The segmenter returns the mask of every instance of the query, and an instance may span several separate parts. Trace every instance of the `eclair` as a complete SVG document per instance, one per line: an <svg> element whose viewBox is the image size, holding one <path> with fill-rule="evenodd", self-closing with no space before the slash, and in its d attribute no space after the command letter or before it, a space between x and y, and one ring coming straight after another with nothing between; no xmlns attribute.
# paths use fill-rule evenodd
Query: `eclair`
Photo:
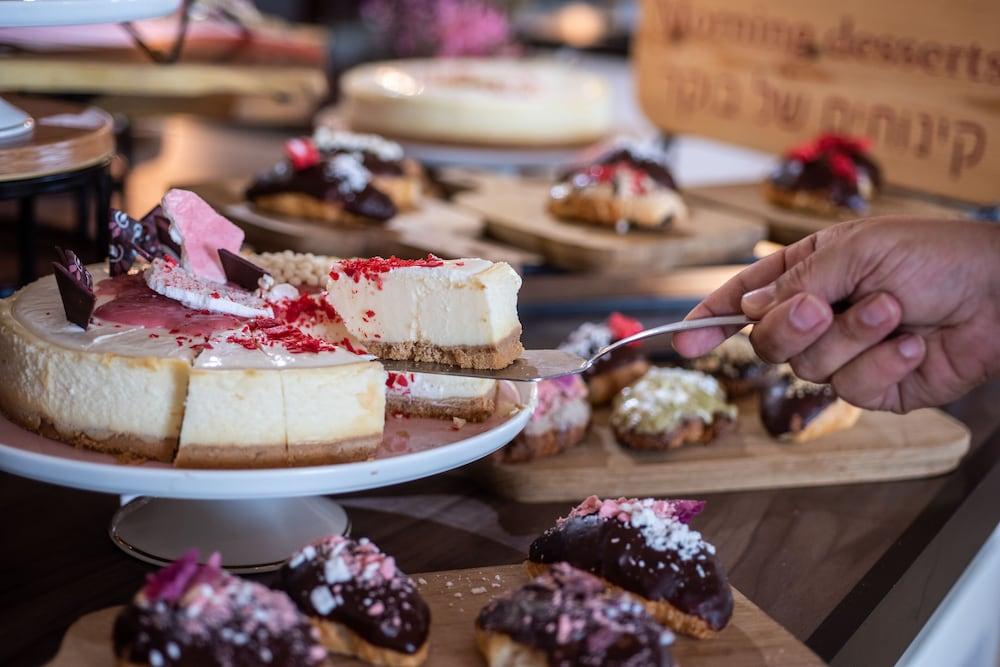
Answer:
<svg viewBox="0 0 1000 667"><path fill-rule="evenodd" d="M653 617L678 633L699 638L709 638L725 627L731 618L734 602L727 576L712 546L686 524L701 510L703 503L683 500L626 499L602 500L592 495L530 544L526 568L530 575L540 574L556 563L564 562L598 576L611 590L622 590L636 597Z"/></svg>

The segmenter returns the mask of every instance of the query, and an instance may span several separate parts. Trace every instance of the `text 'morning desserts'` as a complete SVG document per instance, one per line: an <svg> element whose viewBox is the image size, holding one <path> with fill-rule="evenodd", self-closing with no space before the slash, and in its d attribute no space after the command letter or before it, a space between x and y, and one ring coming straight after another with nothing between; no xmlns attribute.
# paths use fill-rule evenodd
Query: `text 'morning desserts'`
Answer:
<svg viewBox="0 0 1000 667"><path fill-rule="evenodd" d="M591 412L586 384L579 375L574 374L541 381L538 385L538 403L525 428L512 442L494 455L495 460L506 463L518 463L555 455L580 443L586 434L591 418Z"/></svg>
<svg viewBox="0 0 1000 667"><path fill-rule="evenodd" d="M602 500L592 495L530 544L527 568L530 574L537 574L557 563L564 562L599 576L610 588L623 590L638 597L655 618L680 633L700 638L710 637L729 623L733 608L733 597L724 569L715 554L715 548L686 524L700 512L704 504L699 501L639 499Z"/></svg>
<svg viewBox="0 0 1000 667"><path fill-rule="evenodd" d="M611 667L671 667L674 663L669 649L675 637L665 629L630 595L606 591L604 583L596 577L565 563L555 563L550 569L515 591L492 601L481 610L476 620L476 642L489 667L530 667L584 665Z"/></svg>
<svg viewBox="0 0 1000 667"><path fill-rule="evenodd" d="M319 629L322 644L333 653L354 656L370 664L392 667L416 667L426 660L431 617L429 609L412 580L398 569L393 558L385 554L364 537L357 541L339 536L331 536L308 545L294 554L280 571L281 585L302 612L313 619Z"/></svg>
<svg viewBox="0 0 1000 667"><path fill-rule="evenodd" d="M467 368L490 369L504 368L518 358L523 350L520 340L521 327L517 314L517 294L521 284L519 275L506 263L475 259L444 260L430 256L420 260L404 260L393 257L334 261L327 286L327 299L340 315L348 331L370 352L380 358L446 363Z"/></svg>
<svg viewBox="0 0 1000 667"><path fill-rule="evenodd" d="M243 667L248 666L285 665L318 666L326 664L327 652L319 641L319 634L286 594L234 576L221 569L219 555L215 553L205 565L199 565L197 552L190 552L166 568L148 577L145 585L115 619L112 641L118 666L178 667L193 666Z"/></svg>
<svg viewBox="0 0 1000 667"><path fill-rule="evenodd" d="M779 206L829 216L846 214L859 215L868 212L871 202L878 194L882 186L881 169L868 151L871 143L868 139L835 134L824 134L814 140L791 149L783 156L779 165L764 183L764 194L769 201Z"/></svg>
<svg viewBox="0 0 1000 667"><path fill-rule="evenodd" d="M590 401L595 405L605 405L624 387L643 375L651 366L639 342L617 349L601 358L583 374L588 386ZM642 323L615 311L603 322L596 323L586 322L573 331L558 348L586 359L590 358L600 350L612 343L640 332L644 329Z"/></svg>
<svg viewBox="0 0 1000 667"><path fill-rule="evenodd" d="M655 145L627 141L621 142L592 163L568 172L550 191L547 210L557 218L612 227L621 232L627 231L630 225L645 229L683 229L688 219L688 212L667 165L663 151Z"/></svg>
<svg viewBox="0 0 1000 667"><path fill-rule="evenodd" d="M621 391L614 399L610 421L615 434L621 443L634 449L668 450L690 443L707 444L736 421L737 408L727 402L725 391L716 379L701 372L677 368L652 368L641 378Z"/></svg>
<svg viewBox="0 0 1000 667"><path fill-rule="evenodd" d="M773 436L785 441L801 443L854 425L860 417L861 410L839 398L830 384L816 384L796 377L786 366L760 394L760 416L765 429Z"/></svg>

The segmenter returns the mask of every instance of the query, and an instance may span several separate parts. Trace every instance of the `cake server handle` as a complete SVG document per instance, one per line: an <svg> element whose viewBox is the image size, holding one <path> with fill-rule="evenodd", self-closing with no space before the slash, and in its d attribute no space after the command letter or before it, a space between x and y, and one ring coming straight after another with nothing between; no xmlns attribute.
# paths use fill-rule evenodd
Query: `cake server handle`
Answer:
<svg viewBox="0 0 1000 667"><path fill-rule="evenodd" d="M598 351L596 355L587 359L563 350L525 350L521 357L505 368L496 370L481 370L428 362L381 360L385 370L393 372L409 372L450 375L525 382L537 381L582 372L591 367L601 357L625 345L656 336L694 329L719 326L733 326L740 327L756 323L742 315L732 315L681 321L648 329L615 342Z"/></svg>
<svg viewBox="0 0 1000 667"><path fill-rule="evenodd" d="M741 328L757 322L742 315L728 315L723 316L685 320L647 329L616 341L599 350L595 355L588 360L588 368L601 358L617 349L648 338L690 330L720 326L736 326Z"/></svg>

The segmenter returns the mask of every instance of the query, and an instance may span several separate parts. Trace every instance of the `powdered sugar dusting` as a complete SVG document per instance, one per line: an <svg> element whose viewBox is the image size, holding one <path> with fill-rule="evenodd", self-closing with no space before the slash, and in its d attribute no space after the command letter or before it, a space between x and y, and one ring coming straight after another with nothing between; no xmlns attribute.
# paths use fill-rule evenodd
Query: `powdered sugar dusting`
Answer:
<svg viewBox="0 0 1000 667"><path fill-rule="evenodd" d="M313 137L313 141L320 150L325 151L364 152L372 154L384 161L400 161L403 157L403 149L398 143L387 140L377 135L356 133L334 130L324 126L316 127Z"/></svg>
<svg viewBox="0 0 1000 667"><path fill-rule="evenodd" d="M372 175L355 155L346 153L335 155L326 162L324 169L327 175L338 180L337 187L340 192L345 194L362 192L371 181Z"/></svg>

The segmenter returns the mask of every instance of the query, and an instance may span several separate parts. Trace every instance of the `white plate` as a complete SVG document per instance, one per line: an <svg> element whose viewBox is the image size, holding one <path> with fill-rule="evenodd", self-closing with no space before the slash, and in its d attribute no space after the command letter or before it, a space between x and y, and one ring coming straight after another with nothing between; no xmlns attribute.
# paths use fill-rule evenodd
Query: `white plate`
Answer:
<svg viewBox="0 0 1000 667"><path fill-rule="evenodd" d="M486 456L512 440L525 426L537 402L537 390L534 384L501 383L495 416L480 424L469 423L455 431L451 422L442 420L390 418L387 422L383 442L374 460L355 463L291 468L228 470L202 470L175 468L164 463L120 464L110 455L74 448L27 431L0 416L0 470L45 482L93 491L121 494L138 494L166 498L213 499L265 498L307 496L358 491L423 478L465 465Z"/></svg>

